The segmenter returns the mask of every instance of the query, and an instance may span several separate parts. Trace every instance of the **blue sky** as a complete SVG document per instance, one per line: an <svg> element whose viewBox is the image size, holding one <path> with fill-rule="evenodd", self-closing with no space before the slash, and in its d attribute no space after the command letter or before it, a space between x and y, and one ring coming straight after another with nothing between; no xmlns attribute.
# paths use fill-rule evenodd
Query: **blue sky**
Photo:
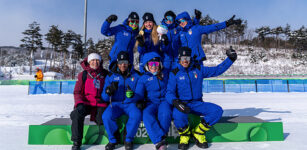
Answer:
<svg viewBox="0 0 307 150"><path fill-rule="evenodd" d="M252 29L265 25L275 27L280 25L284 27L287 23L291 25L291 29L297 29L304 25L307 26L306 7L307 9L307 0L153 0L149 1L145 0L88 0L88 33L87 37L92 37L96 43L98 39L106 38L100 34L100 28L103 21L111 14L118 14L118 20L113 25L121 24L131 11L135 11L139 13L140 17L146 12L152 12L158 24L161 20L164 13L168 10L172 10L177 14L184 11L188 11L193 16L194 10L196 8L203 12L203 16L207 14L216 19L222 21L229 19L233 14L248 21L248 27ZM84 0L0 0L0 46L18 46L21 44L20 40L23 37L22 32L27 29L29 24L36 20L42 29L41 34L46 34L51 25L58 25L60 29L65 32L69 29L83 35Z"/></svg>

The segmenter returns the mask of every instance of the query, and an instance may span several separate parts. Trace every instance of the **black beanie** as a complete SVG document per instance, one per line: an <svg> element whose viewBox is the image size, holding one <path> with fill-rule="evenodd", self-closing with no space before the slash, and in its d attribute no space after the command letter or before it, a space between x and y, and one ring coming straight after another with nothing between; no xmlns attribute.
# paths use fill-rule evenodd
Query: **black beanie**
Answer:
<svg viewBox="0 0 307 150"><path fill-rule="evenodd" d="M117 58L117 62L122 60L126 60L129 61L129 54L127 52L123 51L122 51L118 53Z"/></svg>
<svg viewBox="0 0 307 150"><path fill-rule="evenodd" d="M155 22L153 14L151 13L146 12L143 16L142 19L143 19L143 23L145 23L147 21L151 21L155 23L156 25L156 22Z"/></svg>
<svg viewBox="0 0 307 150"><path fill-rule="evenodd" d="M128 17L128 20L139 20L139 17L137 13L135 12L131 12Z"/></svg>
<svg viewBox="0 0 307 150"><path fill-rule="evenodd" d="M192 50L188 47L183 47L179 48L178 52L179 50L179 58L182 56L186 56L191 57Z"/></svg>
<svg viewBox="0 0 307 150"><path fill-rule="evenodd" d="M175 20L176 16L176 14L172 11L171 10L167 11L164 15L164 18L166 18L166 16L170 16L174 18L172 19Z"/></svg>

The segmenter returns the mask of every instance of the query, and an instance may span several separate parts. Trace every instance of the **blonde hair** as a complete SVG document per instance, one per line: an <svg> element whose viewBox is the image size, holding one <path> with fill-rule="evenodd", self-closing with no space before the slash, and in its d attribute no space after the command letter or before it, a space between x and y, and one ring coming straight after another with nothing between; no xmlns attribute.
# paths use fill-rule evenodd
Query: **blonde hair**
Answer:
<svg viewBox="0 0 307 150"><path fill-rule="evenodd" d="M158 26L154 23L153 28L151 34L151 39L156 47L157 43L158 45L159 39L157 29ZM145 40L144 33L144 28L145 28L144 24L143 24L140 31L139 30L139 35L142 35L144 40ZM137 40L136 42L136 46L138 46L139 42Z"/></svg>

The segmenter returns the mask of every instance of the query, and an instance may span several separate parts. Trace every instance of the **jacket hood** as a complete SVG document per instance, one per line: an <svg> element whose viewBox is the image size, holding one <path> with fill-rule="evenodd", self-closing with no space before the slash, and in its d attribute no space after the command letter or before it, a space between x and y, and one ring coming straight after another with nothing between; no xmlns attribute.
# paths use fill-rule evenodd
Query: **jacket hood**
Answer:
<svg viewBox="0 0 307 150"><path fill-rule="evenodd" d="M144 53L143 59L143 63L144 65L147 64L148 61L156 57L159 57L161 59L160 55L155 52L149 52L145 54Z"/></svg>
<svg viewBox="0 0 307 150"><path fill-rule="evenodd" d="M186 12L183 12L177 15L176 19L175 19L177 23L180 19L185 19L188 23L184 28L184 29L188 29L193 25L192 22L192 21L189 14L187 13L189 12L184 11ZM180 28L181 28L179 25L177 26Z"/></svg>

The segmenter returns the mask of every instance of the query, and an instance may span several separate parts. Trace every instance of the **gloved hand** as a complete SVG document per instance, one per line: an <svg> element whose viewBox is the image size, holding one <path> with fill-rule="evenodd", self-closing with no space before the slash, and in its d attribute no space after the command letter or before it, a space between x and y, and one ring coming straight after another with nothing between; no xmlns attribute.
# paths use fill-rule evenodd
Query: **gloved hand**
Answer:
<svg viewBox="0 0 307 150"><path fill-rule="evenodd" d="M164 34L161 36L161 40L164 45L167 46L169 42L168 38L166 34Z"/></svg>
<svg viewBox="0 0 307 150"><path fill-rule="evenodd" d="M235 16L234 14L230 19L226 21L226 26L228 27L234 24L237 25L239 25L243 22L241 21L243 20L239 19L234 20Z"/></svg>
<svg viewBox="0 0 307 150"><path fill-rule="evenodd" d="M117 20L117 16L113 14L109 16L106 20L106 21L110 23Z"/></svg>
<svg viewBox="0 0 307 150"><path fill-rule="evenodd" d="M144 110L142 109L146 108L146 101L142 100L140 100L136 102L136 107L140 109L140 110Z"/></svg>
<svg viewBox="0 0 307 150"><path fill-rule="evenodd" d="M110 96L112 96L118 88L118 82L113 82L108 86L107 86L105 91L107 95L108 94Z"/></svg>
<svg viewBox="0 0 307 150"><path fill-rule="evenodd" d="M142 47L146 44L145 43L142 35L137 35L136 38L137 42L138 40L138 45Z"/></svg>
<svg viewBox="0 0 307 150"><path fill-rule="evenodd" d="M187 106L185 105L187 104L177 99L175 100L173 100L173 105L180 111L187 114L190 113L190 108Z"/></svg>
<svg viewBox="0 0 307 150"><path fill-rule="evenodd" d="M126 97L128 98L132 98L134 95L134 93L131 89L129 85L128 86L126 92Z"/></svg>
<svg viewBox="0 0 307 150"><path fill-rule="evenodd" d="M34 75L34 78L37 78L37 75Z"/></svg>
<svg viewBox="0 0 307 150"><path fill-rule="evenodd" d="M232 46L230 46L230 49L226 50L226 54L229 58L230 60L234 62L237 58L237 54L235 50L232 49Z"/></svg>
<svg viewBox="0 0 307 150"><path fill-rule="evenodd" d="M201 17L202 12L196 9L195 10L195 17L196 19L200 19Z"/></svg>

